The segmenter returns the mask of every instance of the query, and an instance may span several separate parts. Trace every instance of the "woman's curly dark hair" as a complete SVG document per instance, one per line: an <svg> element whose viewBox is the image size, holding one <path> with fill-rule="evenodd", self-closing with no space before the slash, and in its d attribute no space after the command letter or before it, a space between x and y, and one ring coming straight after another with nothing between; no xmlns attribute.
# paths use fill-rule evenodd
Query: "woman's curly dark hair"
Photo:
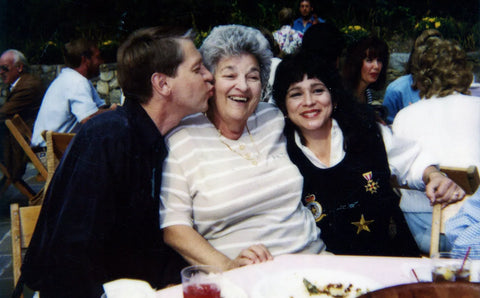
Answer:
<svg viewBox="0 0 480 298"><path fill-rule="evenodd" d="M375 120L375 116L372 110L365 105L359 104L351 93L344 89L341 77L336 68L329 62L325 61L314 54L309 52L301 52L297 54L285 57L276 69L272 95L276 104L286 117L289 115L286 107L286 98L287 92L291 85L303 81L305 74L309 79L315 78L321 81L329 90L334 108L331 117L338 121L344 135L344 147L353 150L360 149L365 137L372 136L372 130L378 138L379 132ZM292 122L287 118L286 121L286 134L290 133L293 129L298 130Z"/></svg>

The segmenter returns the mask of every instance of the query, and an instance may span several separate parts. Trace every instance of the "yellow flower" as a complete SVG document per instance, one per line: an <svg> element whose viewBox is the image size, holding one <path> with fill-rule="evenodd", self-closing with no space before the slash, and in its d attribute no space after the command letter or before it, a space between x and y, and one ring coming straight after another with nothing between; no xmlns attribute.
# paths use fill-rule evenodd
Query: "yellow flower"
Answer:
<svg viewBox="0 0 480 298"><path fill-rule="evenodd" d="M47 45L53 46L57 46L56 43L52 42L54 41L49 41L48 40Z"/></svg>
<svg viewBox="0 0 480 298"><path fill-rule="evenodd" d="M429 22L433 23L434 21L435 23L435 18L429 18Z"/></svg>
<svg viewBox="0 0 480 298"><path fill-rule="evenodd" d="M437 21L436 23L435 21L435 28L439 28L441 26L441 22Z"/></svg>
<svg viewBox="0 0 480 298"><path fill-rule="evenodd" d="M425 26L426 29L429 29L430 27L427 23Z"/></svg>
<svg viewBox="0 0 480 298"><path fill-rule="evenodd" d="M112 40L109 40L105 41L101 44L104 46L106 46L111 44L114 42Z"/></svg>
<svg viewBox="0 0 480 298"><path fill-rule="evenodd" d="M353 29L357 30L361 30L364 29L360 26L357 25L353 27L355 28Z"/></svg>
<svg viewBox="0 0 480 298"><path fill-rule="evenodd" d="M417 23L414 28L417 29L419 26L419 24Z"/></svg>

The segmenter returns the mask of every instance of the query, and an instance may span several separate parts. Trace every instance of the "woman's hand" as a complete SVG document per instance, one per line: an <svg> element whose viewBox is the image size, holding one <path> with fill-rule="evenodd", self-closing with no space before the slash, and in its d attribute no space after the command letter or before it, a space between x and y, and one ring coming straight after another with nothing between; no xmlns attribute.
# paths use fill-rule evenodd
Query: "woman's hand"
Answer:
<svg viewBox="0 0 480 298"><path fill-rule="evenodd" d="M184 259L192 265L199 264L204 264L217 266L223 270L228 270L246 265L264 262L273 258L268 249L263 244L253 245L241 251L239 255L233 260L232 260L217 250L202 236L195 230L192 227L184 225L175 225L164 228L164 241L182 255Z"/></svg>
<svg viewBox="0 0 480 298"><path fill-rule="evenodd" d="M265 262L266 261L273 260L273 257L267 248L262 244L256 244L258 245L253 245L241 251L239 255L235 259L230 262L229 269L231 269L247 265Z"/></svg>
<svg viewBox="0 0 480 298"><path fill-rule="evenodd" d="M427 175L426 194L430 200L432 205L439 203L441 203L443 208L449 204L454 203L463 199L465 195L465 191L453 181L447 177L441 172L435 169L430 171Z"/></svg>

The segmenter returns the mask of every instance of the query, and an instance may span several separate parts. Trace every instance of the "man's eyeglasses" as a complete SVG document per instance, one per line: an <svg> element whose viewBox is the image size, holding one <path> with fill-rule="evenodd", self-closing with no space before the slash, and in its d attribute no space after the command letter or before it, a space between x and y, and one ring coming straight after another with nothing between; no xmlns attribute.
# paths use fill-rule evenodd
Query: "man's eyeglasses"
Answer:
<svg viewBox="0 0 480 298"><path fill-rule="evenodd" d="M0 65L0 70L4 72L8 72L9 70L8 66L4 65Z"/></svg>

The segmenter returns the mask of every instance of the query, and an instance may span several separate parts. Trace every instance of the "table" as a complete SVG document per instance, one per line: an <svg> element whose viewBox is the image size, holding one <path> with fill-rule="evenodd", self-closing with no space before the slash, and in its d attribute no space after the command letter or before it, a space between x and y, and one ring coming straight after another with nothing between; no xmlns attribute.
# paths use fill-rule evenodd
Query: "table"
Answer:
<svg viewBox="0 0 480 298"><path fill-rule="evenodd" d="M417 268L417 270L429 268L430 263L430 259L426 258L379 257L367 256L348 256L326 255L290 254L275 257L273 261L247 266L224 272L224 276L233 283L243 289L249 295L257 282L266 276L280 272L284 270L307 269L328 269L344 271L361 275L373 279L382 284L386 287L391 286L417 282L410 268ZM183 298L181 285L157 291L156 298Z"/></svg>

